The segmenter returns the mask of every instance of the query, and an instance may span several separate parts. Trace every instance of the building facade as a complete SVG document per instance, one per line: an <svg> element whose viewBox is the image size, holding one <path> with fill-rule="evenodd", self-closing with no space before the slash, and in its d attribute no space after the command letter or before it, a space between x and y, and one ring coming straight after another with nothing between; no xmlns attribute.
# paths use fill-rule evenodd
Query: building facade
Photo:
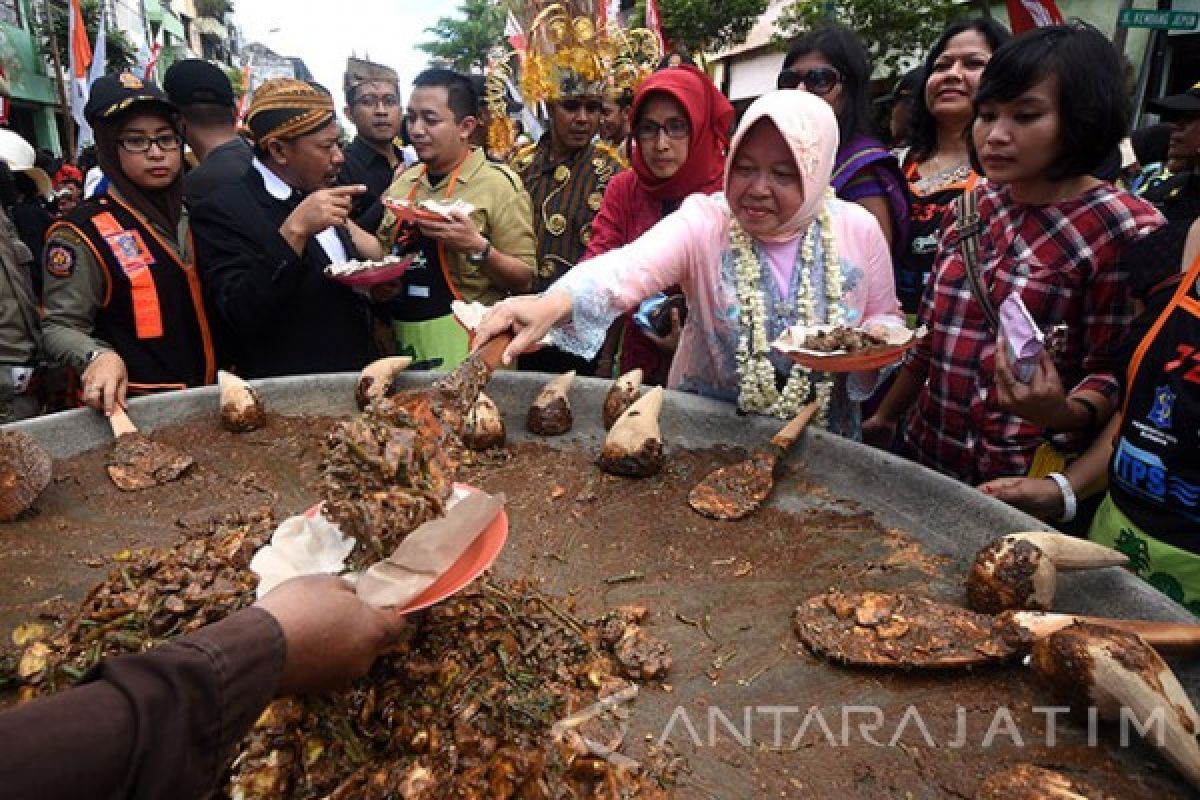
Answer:
<svg viewBox="0 0 1200 800"><path fill-rule="evenodd" d="M57 154L62 150L60 139L61 102L56 84L43 54L43 49L36 35L34 9L29 0L0 0L0 66L8 91L8 118L5 126L15 131L36 147L46 148Z"/></svg>

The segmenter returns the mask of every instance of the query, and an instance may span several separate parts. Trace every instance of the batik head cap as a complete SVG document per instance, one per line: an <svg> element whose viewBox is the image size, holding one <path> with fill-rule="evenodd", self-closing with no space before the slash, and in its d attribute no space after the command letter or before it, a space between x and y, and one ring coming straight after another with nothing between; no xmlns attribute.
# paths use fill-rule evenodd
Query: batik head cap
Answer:
<svg viewBox="0 0 1200 800"><path fill-rule="evenodd" d="M262 148L272 139L293 139L316 131L328 125L335 117L334 101L331 95L323 89L301 80L282 78L265 81L254 93L246 117L243 133Z"/></svg>
<svg viewBox="0 0 1200 800"><path fill-rule="evenodd" d="M353 92L360 86L367 83L379 82L394 85L398 85L398 76L395 70L389 67L352 56L347 61L343 84L344 92L348 100L353 96Z"/></svg>

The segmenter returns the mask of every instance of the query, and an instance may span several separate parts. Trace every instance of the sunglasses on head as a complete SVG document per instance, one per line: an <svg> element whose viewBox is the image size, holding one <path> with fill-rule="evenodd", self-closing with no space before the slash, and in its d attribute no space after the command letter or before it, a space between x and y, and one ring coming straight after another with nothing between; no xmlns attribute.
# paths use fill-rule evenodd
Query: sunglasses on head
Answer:
<svg viewBox="0 0 1200 800"><path fill-rule="evenodd" d="M824 95L831 91L839 82L841 77L837 70L831 67L819 67L802 72L790 69L785 69L780 72L777 79L777 89L796 89L802 86L808 91L817 95Z"/></svg>
<svg viewBox="0 0 1200 800"><path fill-rule="evenodd" d="M566 98L558 101L558 106L568 113L573 114L578 112L583 109L590 114L597 114L602 112L603 108L603 103L599 100L585 100L578 98Z"/></svg>

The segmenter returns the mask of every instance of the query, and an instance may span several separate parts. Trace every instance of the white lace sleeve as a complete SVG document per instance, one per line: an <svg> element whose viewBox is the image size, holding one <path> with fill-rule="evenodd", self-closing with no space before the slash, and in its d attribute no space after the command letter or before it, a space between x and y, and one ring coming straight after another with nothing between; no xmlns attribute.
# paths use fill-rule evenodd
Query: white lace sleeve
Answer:
<svg viewBox="0 0 1200 800"><path fill-rule="evenodd" d="M570 295L572 303L572 316L550 331L553 346L590 360L602 346L611 323L626 309L601 278L605 277L605 263L609 253L573 268L552 285L547 291L565 291Z"/></svg>
<svg viewBox="0 0 1200 800"><path fill-rule="evenodd" d="M575 266L548 289L569 293L572 301L572 316L551 331L553 346L586 358L592 358L601 348L608 329L615 318L655 293L673 285L689 286L686 278L705 254L712 257L713 241L723 241L728 212L723 198L695 195L686 199L678 211L665 217L635 241Z"/></svg>

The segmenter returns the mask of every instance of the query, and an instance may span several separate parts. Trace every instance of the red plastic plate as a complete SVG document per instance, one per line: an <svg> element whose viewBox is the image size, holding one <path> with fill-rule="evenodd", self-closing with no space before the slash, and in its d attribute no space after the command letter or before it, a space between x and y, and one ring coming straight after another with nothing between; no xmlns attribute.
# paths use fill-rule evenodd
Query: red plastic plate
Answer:
<svg viewBox="0 0 1200 800"><path fill-rule="evenodd" d="M372 286L393 281L403 276L411 264L415 256L409 256L404 261L384 267L364 271L349 275L339 276L329 275L332 279L345 285L358 287L365 286Z"/></svg>

